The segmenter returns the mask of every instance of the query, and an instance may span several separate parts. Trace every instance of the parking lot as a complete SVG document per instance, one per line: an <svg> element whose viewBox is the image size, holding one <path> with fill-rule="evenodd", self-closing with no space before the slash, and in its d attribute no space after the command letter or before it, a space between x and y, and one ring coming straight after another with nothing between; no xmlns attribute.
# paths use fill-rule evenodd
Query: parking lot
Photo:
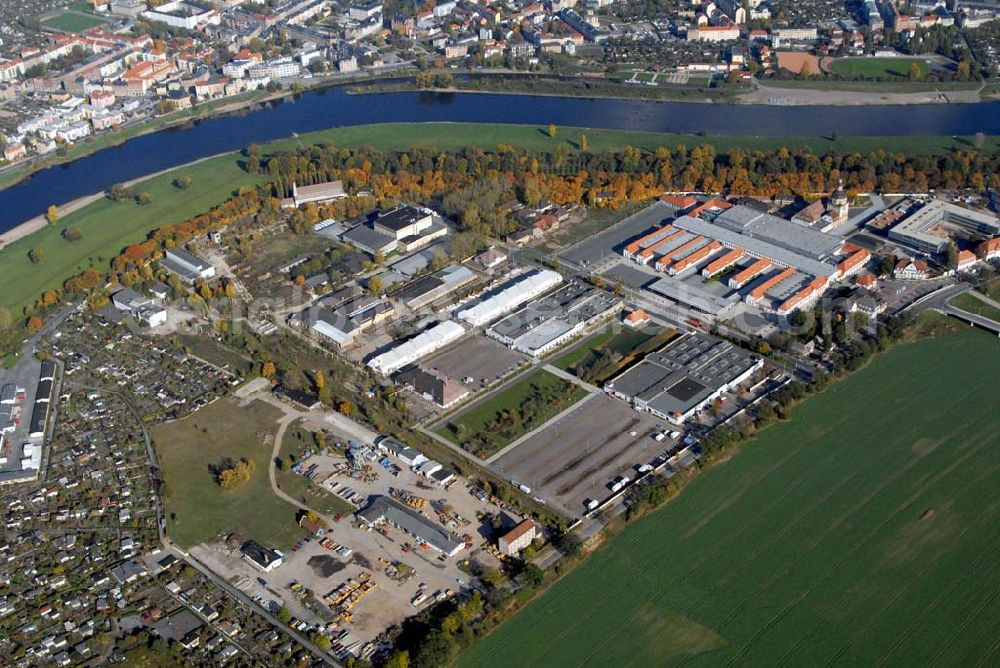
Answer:
<svg viewBox="0 0 1000 668"><path fill-rule="evenodd" d="M461 381L473 392L477 392L497 382L526 363L527 356L507 348L495 340L476 335L462 340L457 344L425 360L422 364L425 368L436 370L449 377ZM464 382L469 377L474 380L470 383Z"/></svg>
<svg viewBox="0 0 1000 668"><path fill-rule="evenodd" d="M349 490L362 499L376 494L389 495L390 487L402 490L427 501L420 513L439 523L438 509L466 520L467 524L456 518L448 520L447 528L459 537L469 533L473 544L472 550L464 550L455 558L443 560L433 551L416 547L404 550L404 544L415 545L415 539L392 527L386 527L385 533L352 525L353 517L346 517L329 529L323 537L351 550L350 554L342 555L313 537L287 553L285 563L269 574L257 569L244 560L236 549L219 544L197 546L192 549L192 554L248 593L273 608L287 607L295 618L311 625L330 622L332 616L324 598L350 579L358 582L367 577L376 585L351 608L351 619L337 626L351 631L350 642L357 653L384 630L418 611L411 603L420 591L430 597L421 606L430 604L435 594L460 590L470 578L459 567L459 563L470 558L490 566L498 565L496 558L479 548L489 528L476 520L479 512L498 513L498 507L473 497L467 484L459 479L447 489L428 481L394 460L401 470L395 477L376 463L373 469L377 476L367 481L344 474L329 475L345 460L334 456L315 455L302 463L306 467L316 464L315 480L344 494Z"/></svg>
<svg viewBox="0 0 1000 668"><path fill-rule="evenodd" d="M624 475L634 480L638 466L649 462L676 442L668 438L660 442L653 440L654 433L675 429L645 413L638 413L624 403L602 394L586 402L558 421L549 423L544 429L493 463L506 475L531 488L532 494L545 500L552 508L571 517L577 517L584 512L586 499L602 500L612 494L608 484L617 476Z"/></svg>

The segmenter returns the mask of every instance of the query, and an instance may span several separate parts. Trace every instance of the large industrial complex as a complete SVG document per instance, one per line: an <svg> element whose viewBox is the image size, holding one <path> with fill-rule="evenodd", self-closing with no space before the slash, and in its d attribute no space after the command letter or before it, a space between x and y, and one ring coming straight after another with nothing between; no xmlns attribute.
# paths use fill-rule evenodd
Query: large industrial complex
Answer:
<svg viewBox="0 0 1000 668"><path fill-rule="evenodd" d="M744 382L755 372L763 368L763 359L740 349L728 342L700 333L691 333L669 343L661 350L646 356L641 362L605 384L605 391L617 398L627 402L637 410L648 412L675 425L681 425L720 396Z"/></svg>
<svg viewBox="0 0 1000 668"><path fill-rule="evenodd" d="M577 283L570 283L532 302L523 308L505 317L488 328L485 333L510 347L533 357L542 356L564 344L594 323L619 312L622 304L621 299L609 293Z"/></svg>
<svg viewBox="0 0 1000 668"><path fill-rule="evenodd" d="M1000 219L987 213L973 210L940 200L932 200L891 228L887 234L890 239L924 254L937 254L943 252L950 239L956 232L971 235L977 240L981 241L1000 236Z"/></svg>
<svg viewBox="0 0 1000 668"><path fill-rule="evenodd" d="M860 270L870 256L868 251L845 244L844 238L827 233L814 226L782 218L755 207L716 199L700 204L681 202L687 207L678 210L675 202L658 201L647 212L662 222L624 246L621 253L625 259L661 275L644 286L650 291L700 313L716 317L729 317L740 301L763 310L785 316L814 303L834 280L846 278Z"/></svg>

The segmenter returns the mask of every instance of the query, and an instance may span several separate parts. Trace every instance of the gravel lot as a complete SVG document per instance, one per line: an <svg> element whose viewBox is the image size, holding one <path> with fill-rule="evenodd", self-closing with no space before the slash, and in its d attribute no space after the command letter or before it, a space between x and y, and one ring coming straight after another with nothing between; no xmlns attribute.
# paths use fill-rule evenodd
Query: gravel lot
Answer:
<svg viewBox="0 0 1000 668"><path fill-rule="evenodd" d="M602 394L590 400L557 422L549 423L544 429L493 463L506 474L532 488L532 494L541 497L553 508L571 517L577 517L585 510L584 501L589 498L601 500L611 495L608 485L619 474L634 480L637 466L648 462L674 442L668 439L657 443L652 437L656 432L673 428L647 414L636 412L624 403Z"/></svg>

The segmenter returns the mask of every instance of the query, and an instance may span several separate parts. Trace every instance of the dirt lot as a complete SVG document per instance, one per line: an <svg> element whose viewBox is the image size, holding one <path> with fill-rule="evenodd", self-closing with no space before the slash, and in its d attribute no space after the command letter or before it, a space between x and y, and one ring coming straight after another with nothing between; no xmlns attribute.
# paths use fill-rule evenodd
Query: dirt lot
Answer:
<svg viewBox="0 0 1000 668"><path fill-rule="evenodd" d="M779 68L785 69L793 73L800 73L804 65L808 64L809 72L813 75L818 75L820 72L820 60L814 55L802 52L798 52L782 51L777 54Z"/></svg>
<svg viewBox="0 0 1000 668"><path fill-rule="evenodd" d="M571 517L578 517L584 510L584 500L591 498L599 501L611 495L608 485L617 475L625 475L634 480L637 466L648 462L674 442L668 439L657 443L652 437L655 432L673 428L647 414L636 412L620 401L602 395L588 401L556 423L549 423L546 428L493 463L506 474L532 488L532 493L542 498L553 508Z"/></svg>
<svg viewBox="0 0 1000 668"><path fill-rule="evenodd" d="M450 377L463 382L466 377L473 377L475 382L466 384L472 392L477 392L496 382L527 362L527 357L504 346L498 342L483 336L476 336L467 338L423 362L425 367L437 370Z"/></svg>
<svg viewBox="0 0 1000 668"><path fill-rule="evenodd" d="M437 519L429 504L448 503L455 513L469 520L469 525L454 524L448 528L458 535L471 534L476 545L471 551L463 551L457 558L440 561L433 552L422 550L404 552L401 546L414 540L397 529L389 528L387 535L351 526L348 517L336 524L326 535L354 551L345 559L313 539L303 544L301 549L288 551L285 563L273 572L265 573L254 568L233 551L220 544L201 545L191 550L194 555L249 594L287 607L295 617L311 624L324 622L322 615L306 609L290 588L291 583L300 583L320 600L349 578L357 579L364 572L369 572L377 587L358 602L352 611L353 619L343 627L351 630L356 652L390 625L397 624L418 610L409 603L420 589L430 595L445 589L459 590L469 577L458 568L459 562L471 557L490 566L499 564L494 557L480 549L484 529L476 520L477 511L500 512L496 506L478 500L470 494L467 484L459 479L447 490L405 469L394 477L376 464L378 478L368 483L341 475L330 478L329 486L344 483L361 495L388 494L390 487L404 489L429 501L425 515ZM386 562L401 562L414 570L413 575L401 583L386 573ZM319 481L342 459L315 455L306 462L319 464ZM266 588L257 578L267 582ZM512 525L519 518L511 518Z"/></svg>

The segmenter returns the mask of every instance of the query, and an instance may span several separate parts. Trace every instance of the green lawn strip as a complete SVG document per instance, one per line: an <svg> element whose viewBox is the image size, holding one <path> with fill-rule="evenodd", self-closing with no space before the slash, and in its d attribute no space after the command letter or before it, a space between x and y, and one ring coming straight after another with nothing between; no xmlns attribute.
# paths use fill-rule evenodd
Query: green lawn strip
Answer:
<svg viewBox="0 0 1000 668"><path fill-rule="evenodd" d="M105 272L111 259L127 245L143 240L150 231L171 224L182 222L223 202L242 186L258 183L263 179L248 174L239 167L234 155L214 158L155 177L135 186L134 192L147 191L154 195L154 201L142 207L132 201L116 202L103 198L89 204L31 235L21 239L0 251L0 274L6 288L0 294L0 305L18 315L25 305L34 302L44 290L61 288L65 279L91 266ZM194 184L186 190L179 190L172 182L181 174L189 174ZM84 236L78 241L66 241L61 234L68 227L78 227ZM32 263L27 254L34 248L42 248L46 257L45 262L37 265Z"/></svg>
<svg viewBox="0 0 1000 668"><path fill-rule="evenodd" d="M879 77L884 78L904 78L908 76L910 66L915 63L920 69L922 77L930 73L930 68L924 60L917 58L846 58L834 60L828 68L832 73L843 76Z"/></svg>
<svg viewBox="0 0 1000 668"><path fill-rule="evenodd" d="M588 382L600 384L614 376L622 369L645 355L661 347L676 335L675 331L654 326L647 326L640 329L620 329L609 327L581 346L568 352L553 362L556 367L569 372ZM600 360L605 353L611 354L602 364Z"/></svg>
<svg viewBox="0 0 1000 668"><path fill-rule="evenodd" d="M280 549L287 549L305 534L296 524L297 509L273 495L268 478L268 469L279 410L257 401L243 409L229 399L221 399L183 420L156 426L151 430L166 488L164 499L169 534L178 544L187 547L235 532ZM224 491L217 483L211 469L228 459L237 461L243 458L256 462L256 469L250 480L234 490Z"/></svg>
<svg viewBox="0 0 1000 668"><path fill-rule="evenodd" d="M283 149L287 150L327 141L346 146L367 145L380 150L403 150L413 147L430 147L445 150L463 149L472 146L491 149L504 144L528 150L552 152L559 147L570 149L578 148L581 133L587 135L589 151L618 150L627 145L649 150L661 147L712 145L719 153L734 149L770 151L785 147L790 149L807 148L818 154L829 152L869 152L874 150L871 137L856 136L820 137L741 137L612 130L575 127L558 127L555 139L548 136L546 127L527 125L457 123L427 123L423 124L380 124L323 130L269 143L264 147L269 151ZM878 137L878 148L886 151L919 154L938 154L960 149L967 150L973 146L974 137L916 136ZM1000 149L1000 136L985 137L984 150Z"/></svg>
<svg viewBox="0 0 1000 668"><path fill-rule="evenodd" d="M205 335L185 334L177 334L177 341L187 352L216 366L228 369L244 377L248 377L254 372L258 370L252 359L239 352L232 349L218 341Z"/></svg>
<svg viewBox="0 0 1000 668"><path fill-rule="evenodd" d="M994 300L1000 301L1000 276L995 276L995 277L987 281L983 287L983 291Z"/></svg>
<svg viewBox="0 0 1000 668"><path fill-rule="evenodd" d="M1000 309L982 300L971 294L964 293L955 297L950 300L951 305L964 311L984 317L994 321L1000 323Z"/></svg>
<svg viewBox="0 0 1000 668"><path fill-rule="evenodd" d="M597 352L604 349L609 341L615 336L614 328L610 326L595 334L580 345L555 359L550 363L556 368L573 373L575 367L581 362L588 359Z"/></svg>
<svg viewBox="0 0 1000 668"><path fill-rule="evenodd" d="M940 665L989 663L998 628L994 595L1000 586L1000 505L989 502L999 494L1000 417L995 409L995 379L1000 371L1000 342L981 332L967 331L896 347L860 371L794 409L792 419L770 427L727 460L696 476L674 501L633 524L460 658L459 667L622 665L815 665L832 663L913 665L933 656Z"/></svg>
<svg viewBox="0 0 1000 668"><path fill-rule="evenodd" d="M981 85L977 82L944 82L922 81L854 81L823 78L816 79L769 79L761 82L768 88L810 89L836 91L899 93L916 93L936 91L955 91L976 90Z"/></svg>
<svg viewBox="0 0 1000 668"><path fill-rule="evenodd" d="M437 433L480 456L486 456L542 425L549 419L586 396L586 391L576 385L543 370L535 370L493 396L452 418ZM522 408L533 396L538 398L527 414Z"/></svg>

